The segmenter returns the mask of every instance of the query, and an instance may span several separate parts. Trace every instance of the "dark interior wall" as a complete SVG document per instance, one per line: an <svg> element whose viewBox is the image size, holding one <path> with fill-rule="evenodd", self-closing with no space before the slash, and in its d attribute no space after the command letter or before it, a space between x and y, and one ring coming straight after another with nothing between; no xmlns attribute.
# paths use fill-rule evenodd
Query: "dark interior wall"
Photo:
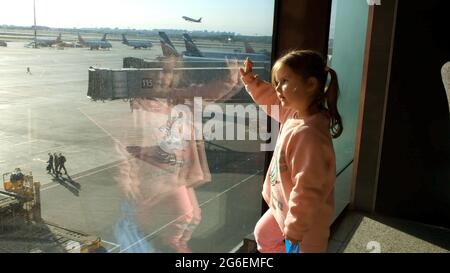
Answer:
<svg viewBox="0 0 450 273"><path fill-rule="evenodd" d="M277 58L281 56L286 52L293 49L312 49L321 52L325 57L328 49L328 40L330 24L331 4L331 0L276 0L276 12L274 30L274 57Z"/></svg>
<svg viewBox="0 0 450 273"><path fill-rule="evenodd" d="M448 37L448 0L431 0L419 4L404 0L400 0L398 5L397 22L392 61L392 68L388 98L376 204L376 211L381 213L450 228L450 122L448 104L440 73L442 65L450 59L450 45Z"/></svg>

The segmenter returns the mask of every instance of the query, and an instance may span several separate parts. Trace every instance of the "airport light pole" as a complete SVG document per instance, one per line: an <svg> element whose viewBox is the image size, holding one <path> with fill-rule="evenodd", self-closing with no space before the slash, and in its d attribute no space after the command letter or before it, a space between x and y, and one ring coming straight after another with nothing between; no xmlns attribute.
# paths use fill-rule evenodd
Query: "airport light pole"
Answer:
<svg viewBox="0 0 450 273"><path fill-rule="evenodd" d="M35 40L34 48L37 48L37 34L36 19L36 11L35 0L33 0L34 17L34 42Z"/></svg>

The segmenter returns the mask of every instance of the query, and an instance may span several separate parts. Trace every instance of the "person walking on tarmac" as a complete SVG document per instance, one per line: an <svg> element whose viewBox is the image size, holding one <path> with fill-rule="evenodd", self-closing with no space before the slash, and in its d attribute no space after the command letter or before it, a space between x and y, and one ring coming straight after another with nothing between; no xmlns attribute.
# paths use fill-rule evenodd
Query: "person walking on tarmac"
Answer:
<svg viewBox="0 0 450 273"><path fill-rule="evenodd" d="M65 156L60 153L59 154L59 173L62 174L61 171L61 169L64 169L65 173L66 176L68 174L66 169L65 166L66 159Z"/></svg>
<svg viewBox="0 0 450 273"><path fill-rule="evenodd" d="M46 169L48 173L53 173L54 171L53 156L51 153L48 153L49 158L47 162L48 164Z"/></svg>
<svg viewBox="0 0 450 273"><path fill-rule="evenodd" d="M59 174L60 164L60 160L57 154L55 152L54 155L54 172L53 172L57 177Z"/></svg>

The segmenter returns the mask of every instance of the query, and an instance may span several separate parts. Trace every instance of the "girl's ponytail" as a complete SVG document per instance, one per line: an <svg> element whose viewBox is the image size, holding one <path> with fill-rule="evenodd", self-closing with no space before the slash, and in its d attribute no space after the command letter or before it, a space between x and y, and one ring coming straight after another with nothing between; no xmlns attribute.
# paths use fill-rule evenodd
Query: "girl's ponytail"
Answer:
<svg viewBox="0 0 450 273"><path fill-rule="evenodd" d="M333 69L326 67L329 73L331 78L327 89L325 93L325 97L327 106L331 121L330 122L330 130L333 138L338 138L342 134L343 130L343 125L342 120L337 107L337 103L339 94L339 86L337 73Z"/></svg>

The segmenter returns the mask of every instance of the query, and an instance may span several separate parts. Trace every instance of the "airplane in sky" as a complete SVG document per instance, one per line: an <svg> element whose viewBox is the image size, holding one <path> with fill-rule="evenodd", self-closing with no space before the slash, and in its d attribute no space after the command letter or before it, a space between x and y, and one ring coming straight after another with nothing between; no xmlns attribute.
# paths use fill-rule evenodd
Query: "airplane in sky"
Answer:
<svg viewBox="0 0 450 273"><path fill-rule="evenodd" d="M184 16L182 16L183 19L187 21L198 23L201 23L202 18L201 17L198 19L197 20L190 17Z"/></svg>
<svg viewBox="0 0 450 273"><path fill-rule="evenodd" d="M184 32L183 37L185 44L186 50L187 51L183 52L184 58L196 58L219 59L230 59L245 60L247 57L254 61L270 61L268 54L258 53L254 53L224 52L209 52L205 51L201 52L192 39L189 34L185 33Z"/></svg>
<svg viewBox="0 0 450 273"><path fill-rule="evenodd" d="M95 50L102 49L108 49L112 48L112 46L110 42L106 40L106 34L107 36L106 32L101 40L89 39L84 40L78 32L78 40L81 46L86 47L88 47L92 50L97 49Z"/></svg>
<svg viewBox="0 0 450 273"><path fill-rule="evenodd" d="M134 47L134 49L145 48L149 48L153 47L153 43L149 41L139 40L128 40L125 35L126 34L122 34L122 43L129 46Z"/></svg>
<svg viewBox="0 0 450 273"><path fill-rule="evenodd" d="M34 39L25 47L50 47L57 44L62 42L61 37L61 32L56 39L48 38L42 38Z"/></svg>

